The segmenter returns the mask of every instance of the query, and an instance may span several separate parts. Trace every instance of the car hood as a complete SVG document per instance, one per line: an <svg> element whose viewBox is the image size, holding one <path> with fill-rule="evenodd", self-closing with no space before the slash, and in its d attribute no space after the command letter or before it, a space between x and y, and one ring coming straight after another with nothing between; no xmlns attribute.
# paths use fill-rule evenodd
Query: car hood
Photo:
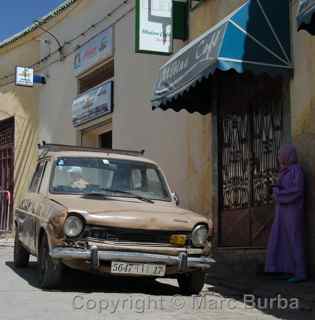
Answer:
<svg viewBox="0 0 315 320"><path fill-rule="evenodd" d="M125 228L152 230L173 230L190 231L196 225L200 223L209 224L209 220L202 216L192 211L186 210L176 207L173 203L157 201L154 204L142 202L136 199L124 198L110 198L105 200L101 199L85 198L78 196L63 196L57 195L50 198L64 206L71 212L76 212L82 215L88 224Z"/></svg>

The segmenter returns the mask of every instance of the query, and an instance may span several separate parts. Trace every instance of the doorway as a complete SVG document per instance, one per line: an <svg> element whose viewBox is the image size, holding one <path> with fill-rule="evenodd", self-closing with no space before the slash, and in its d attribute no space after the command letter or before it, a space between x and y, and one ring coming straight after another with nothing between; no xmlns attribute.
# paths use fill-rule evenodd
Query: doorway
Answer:
<svg viewBox="0 0 315 320"><path fill-rule="evenodd" d="M240 77L236 76L232 80L230 75L221 82L219 103L218 132L219 147L218 151L219 163L219 242L221 247L265 248L267 243L274 215L274 205L271 186L277 182L278 168L277 155L284 138L283 86L276 80L265 78Z"/></svg>
<svg viewBox="0 0 315 320"><path fill-rule="evenodd" d="M13 206L14 178L14 146L15 124L14 118L11 118L0 121L0 232L7 232L11 230L12 223L13 219L12 214L13 210Z"/></svg>
<svg viewBox="0 0 315 320"><path fill-rule="evenodd" d="M99 142L100 148L108 149L112 149L112 131L107 131L99 136Z"/></svg>
<svg viewBox="0 0 315 320"><path fill-rule="evenodd" d="M81 130L81 145L83 146L101 148L108 149L112 149L113 143L113 138L112 134L113 130L112 122L112 118L110 117L109 119L94 126L85 128L86 129Z"/></svg>

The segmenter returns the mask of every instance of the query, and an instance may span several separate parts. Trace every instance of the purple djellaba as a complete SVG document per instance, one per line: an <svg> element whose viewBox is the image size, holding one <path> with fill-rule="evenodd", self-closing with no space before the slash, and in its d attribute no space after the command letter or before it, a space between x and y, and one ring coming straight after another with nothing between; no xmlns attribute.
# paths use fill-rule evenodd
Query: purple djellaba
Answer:
<svg viewBox="0 0 315 320"><path fill-rule="evenodd" d="M276 202L276 213L269 240L267 252L266 268L266 272L277 273L285 273L295 275L287 281L293 283L302 281L306 279L305 255L304 242L304 176L302 168L298 163L297 153L294 145L289 144L281 147L279 153L280 170L278 184L273 187L273 192Z"/></svg>

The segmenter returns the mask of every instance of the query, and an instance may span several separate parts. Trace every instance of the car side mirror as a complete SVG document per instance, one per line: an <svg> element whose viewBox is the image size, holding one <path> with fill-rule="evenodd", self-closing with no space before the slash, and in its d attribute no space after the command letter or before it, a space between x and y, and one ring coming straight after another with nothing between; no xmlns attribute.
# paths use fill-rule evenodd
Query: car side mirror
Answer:
<svg viewBox="0 0 315 320"><path fill-rule="evenodd" d="M172 193L172 198L173 200L176 204L176 206L179 206L180 202L180 200L178 194L175 192Z"/></svg>

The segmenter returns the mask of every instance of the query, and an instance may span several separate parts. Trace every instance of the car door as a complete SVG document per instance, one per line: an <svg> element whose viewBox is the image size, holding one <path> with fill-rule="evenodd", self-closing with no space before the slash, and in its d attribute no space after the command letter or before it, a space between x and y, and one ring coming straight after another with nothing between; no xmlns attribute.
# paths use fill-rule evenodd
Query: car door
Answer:
<svg viewBox="0 0 315 320"><path fill-rule="evenodd" d="M38 162L36 169L31 181L29 189L23 200L22 199L20 206L16 210L17 231L19 235L19 238L24 245L31 251L33 252L35 248L35 224L37 217L38 211L40 204L39 202L40 198L38 193L41 182L46 165L46 161L43 160Z"/></svg>

